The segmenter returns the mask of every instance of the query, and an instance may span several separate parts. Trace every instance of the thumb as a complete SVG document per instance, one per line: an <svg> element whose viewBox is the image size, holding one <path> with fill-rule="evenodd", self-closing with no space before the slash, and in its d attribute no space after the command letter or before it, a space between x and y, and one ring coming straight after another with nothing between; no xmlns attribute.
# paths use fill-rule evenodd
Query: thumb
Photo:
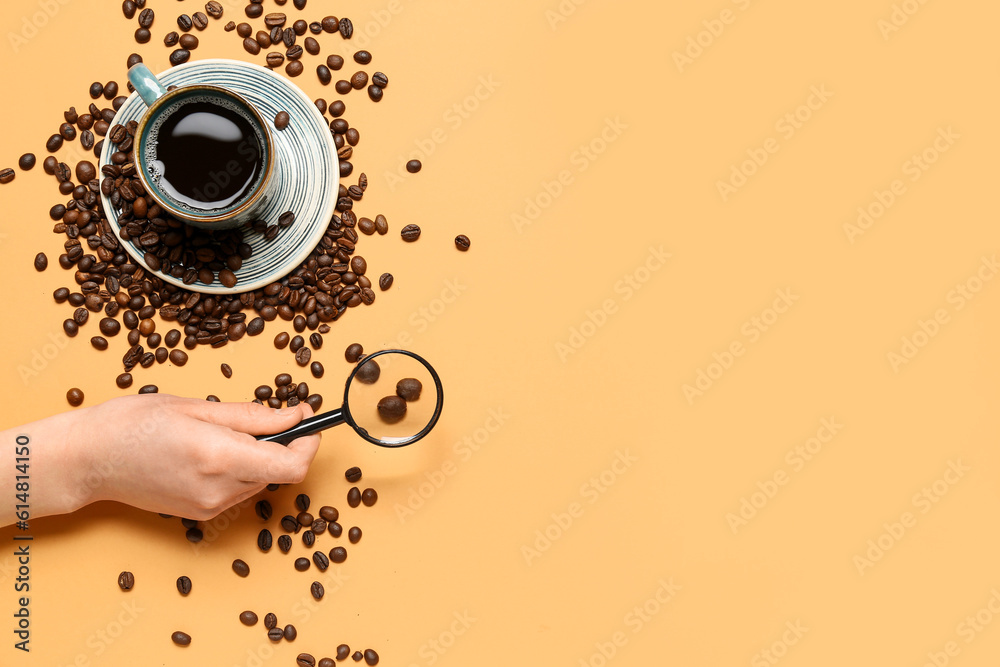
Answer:
<svg viewBox="0 0 1000 667"><path fill-rule="evenodd" d="M218 403L194 399L183 399L182 410L190 417L252 435L261 435L281 432L298 424L302 419L312 416L313 412L309 404L301 403L295 406L275 409L252 402L242 403Z"/></svg>

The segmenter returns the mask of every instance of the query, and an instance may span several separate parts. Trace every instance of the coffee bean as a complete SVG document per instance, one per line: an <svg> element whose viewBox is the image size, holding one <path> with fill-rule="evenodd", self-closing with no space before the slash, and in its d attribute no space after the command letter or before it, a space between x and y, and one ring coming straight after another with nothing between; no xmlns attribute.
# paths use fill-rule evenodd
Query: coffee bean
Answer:
<svg viewBox="0 0 1000 667"><path fill-rule="evenodd" d="M326 62L328 68L331 70L336 71L340 70L343 66L345 61L341 56L337 55L329 55Z"/></svg>
<svg viewBox="0 0 1000 667"><path fill-rule="evenodd" d="M313 555L313 561L317 568L321 571L325 571L329 566L329 560L326 554L320 551L316 551Z"/></svg>
<svg viewBox="0 0 1000 667"><path fill-rule="evenodd" d="M356 662L360 662L363 658L363 654L360 650L356 650L352 655L352 659Z"/></svg>
<svg viewBox="0 0 1000 667"><path fill-rule="evenodd" d="M278 537L277 542L279 548L282 552L287 554L290 550L292 546L292 540L290 536L285 534Z"/></svg>
<svg viewBox="0 0 1000 667"><path fill-rule="evenodd" d="M183 366L187 363L188 359L188 355L183 351L178 349L174 349L169 352L169 358L172 364L179 367Z"/></svg>
<svg viewBox="0 0 1000 667"><path fill-rule="evenodd" d="M387 220L384 215L378 214L375 219L376 230L379 235L385 235L388 231L388 225Z"/></svg>
<svg viewBox="0 0 1000 667"><path fill-rule="evenodd" d="M9 183L15 179L16 173L12 168L5 168L0 171L0 184L5 184Z"/></svg>
<svg viewBox="0 0 1000 667"><path fill-rule="evenodd" d="M250 36L253 32L252 28L249 24L245 23L240 23L236 28L237 34L241 37L246 38Z"/></svg>
<svg viewBox="0 0 1000 667"><path fill-rule="evenodd" d="M322 506L319 511L319 516L324 520L330 523L337 521L339 517L339 513L337 509L331 506Z"/></svg>
<svg viewBox="0 0 1000 667"><path fill-rule="evenodd" d="M295 360L298 365L302 367L308 366L311 358L311 351L309 347L303 347L297 351L295 355Z"/></svg>
<svg viewBox="0 0 1000 667"><path fill-rule="evenodd" d="M164 341L168 348L172 348L176 346L180 341L181 335L179 331L175 329L171 329L173 330L168 331L164 338ZM161 312L162 315L162 309Z"/></svg>
<svg viewBox="0 0 1000 667"><path fill-rule="evenodd" d="M125 17L130 20L133 18L136 12L136 4L131 0L124 0L122 6L122 10Z"/></svg>
<svg viewBox="0 0 1000 667"><path fill-rule="evenodd" d="M223 5L216 0L210 0L205 7L207 13L213 18L218 19L222 17L224 10Z"/></svg>
<svg viewBox="0 0 1000 667"><path fill-rule="evenodd" d="M277 627L277 619L275 614L271 613L267 613L264 618L264 624L265 628L269 630L273 629Z"/></svg>
<svg viewBox="0 0 1000 667"><path fill-rule="evenodd" d="M248 610L242 612L239 616L240 622L246 626L253 626L257 624L258 620L257 614L252 611Z"/></svg>
<svg viewBox="0 0 1000 667"><path fill-rule="evenodd" d="M353 25L352 21L348 18L342 18L339 23L339 31L343 39L350 39L353 34Z"/></svg>
<svg viewBox="0 0 1000 667"><path fill-rule="evenodd" d="M261 49L260 44L255 40L247 36L244 40L243 45L245 50L252 55L258 55ZM248 8L252 7L258 5L249 5Z"/></svg>
<svg viewBox="0 0 1000 667"><path fill-rule="evenodd" d="M189 528L186 532L186 537L190 542L195 543L200 542L203 538L203 532L198 527Z"/></svg>
<svg viewBox="0 0 1000 667"><path fill-rule="evenodd" d="M314 378L322 378L324 374L324 368L322 364L317 361L313 361L310 365L310 371Z"/></svg>
<svg viewBox="0 0 1000 667"><path fill-rule="evenodd" d="M119 375L116 379L116 385L120 388L124 389L130 387L133 381L132 375L129 373L124 373Z"/></svg>
<svg viewBox="0 0 1000 667"><path fill-rule="evenodd" d="M308 511L311 502L309 496L303 493L297 495L294 502L297 508L302 512ZM310 525L305 523L304 523L300 521L304 525ZM310 522L311 524L311 517Z"/></svg>
<svg viewBox="0 0 1000 667"><path fill-rule="evenodd" d="M282 42L286 48L291 48L296 42L296 31L291 27L289 27L284 29L282 33Z"/></svg>
<svg viewBox="0 0 1000 667"><path fill-rule="evenodd" d="M334 33L338 31L339 27L339 22L337 17L331 16L325 16L321 21L321 25L324 32L329 33Z"/></svg>
<svg viewBox="0 0 1000 667"><path fill-rule="evenodd" d="M315 532L310 529L306 529L308 530L303 531L302 538L303 543L305 547L310 548L314 545L316 537Z"/></svg>
<svg viewBox="0 0 1000 667"><path fill-rule="evenodd" d="M128 571L124 571L119 574L118 584L122 591L128 591L133 588L135 581L133 573Z"/></svg>
<svg viewBox="0 0 1000 667"><path fill-rule="evenodd" d="M362 531L359 527L355 526L349 529L348 534L349 540L353 545L359 542L362 536Z"/></svg>
<svg viewBox="0 0 1000 667"><path fill-rule="evenodd" d="M342 563L346 560L347 556L347 552L345 548L337 546L331 549L329 553L329 560L332 562L337 564Z"/></svg>
<svg viewBox="0 0 1000 667"><path fill-rule="evenodd" d="M335 89L340 95L345 95L353 90L353 88L350 81L345 80L338 80L335 85Z"/></svg>
<svg viewBox="0 0 1000 667"><path fill-rule="evenodd" d="M379 378L381 369L378 363L374 360L368 360L370 361L363 362L356 372L355 377L358 381L364 384L374 384Z"/></svg>
<svg viewBox="0 0 1000 667"><path fill-rule="evenodd" d="M134 36L135 41L140 44L144 44L149 42L151 38L151 34L149 30L145 28L140 27L135 31Z"/></svg>
<svg viewBox="0 0 1000 667"><path fill-rule="evenodd" d="M262 520L267 521L272 517L272 507L269 501L265 499L256 502L255 509L256 513Z"/></svg>
<svg viewBox="0 0 1000 667"><path fill-rule="evenodd" d="M190 16L186 14L181 14L176 20L178 28L185 33L189 31L193 26L193 22Z"/></svg>
<svg viewBox="0 0 1000 667"><path fill-rule="evenodd" d="M310 566L310 560L304 557L300 557L295 560L294 564L294 568L298 571L302 572L308 570Z"/></svg>
<svg viewBox="0 0 1000 667"><path fill-rule="evenodd" d="M366 72L362 71L358 71L352 76L350 80L351 84L354 89L359 90L365 87L368 83L369 78Z"/></svg>
<svg viewBox="0 0 1000 667"><path fill-rule="evenodd" d="M176 584L178 592L182 595L186 596L191 592L192 588L192 583L189 577L185 576L182 576L177 579Z"/></svg>
<svg viewBox="0 0 1000 667"><path fill-rule="evenodd" d="M257 540L257 545L261 551L266 552L270 550L272 546L272 534L267 528L260 530Z"/></svg>
<svg viewBox="0 0 1000 667"><path fill-rule="evenodd" d="M280 522L282 529L289 533L299 532L298 531L300 527L294 516L289 515L285 515Z"/></svg>
<svg viewBox="0 0 1000 667"><path fill-rule="evenodd" d="M169 62L173 65L178 65L188 61L190 58L190 51L183 49L175 49L169 56Z"/></svg>
<svg viewBox="0 0 1000 667"><path fill-rule="evenodd" d="M379 279L379 286L382 291L385 291L391 288L394 279L391 273L383 273Z"/></svg>
<svg viewBox="0 0 1000 667"><path fill-rule="evenodd" d="M294 641L297 636L297 632L294 626L289 624L284 627L283 634L285 641Z"/></svg>
<svg viewBox="0 0 1000 667"><path fill-rule="evenodd" d="M415 241L419 238L421 231L419 226L415 224L407 224L401 231L401 236L404 241L411 242Z"/></svg>
<svg viewBox="0 0 1000 667"><path fill-rule="evenodd" d="M317 76L321 84L325 86L329 84L332 80L332 75L330 70L326 65L321 64L316 67Z"/></svg>
<svg viewBox="0 0 1000 667"><path fill-rule="evenodd" d="M280 628L274 627L276 628L269 629L267 635L269 640L275 643L280 642L284 635L283 630ZM252 6L260 6L258 5L249 5Z"/></svg>
<svg viewBox="0 0 1000 667"><path fill-rule="evenodd" d="M18 161L18 165L20 169L26 171L31 170L35 166L36 162L36 156L32 153L25 153L20 157Z"/></svg>
<svg viewBox="0 0 1000 667"><path fill-rule="evenodd" d="M304 47L306 52L312 55L317 55L320 50L319 44L316 39L311 37L307 37L304 41Z"/></svg>
<svg viewBox="0 0 1000 667"><path fill-rule="evenodd" d="M398 422L405 417L406 411L406 402L397 395L383 397L377 404L377 410L380 418L385 422L390 424Z"/></svg>
<svg viewBox="0 0 1000 667"><path fill-rule="evenodd" d="M325 593L325 589L321 583L315 580L310 587L310 591L314 599L318 600L322 599Z"/></svg>
<svg viewBox="0 0 1000 667"><path fill-rule="evenodd" d="M350 655L350 648L347 644L342 644L337 647L337 652L336 657L338 661L342 661L347 659Z"/></svg>
<svg viewBox="0 0 1000 667"><path fill-rule="evenodd" d="M266 57L266 62L269 67L274 68L280 67L284 62L285 58L284 55L278 52L269 52Z"/></svg>
<svg viewBox="0 0 1000 667"><path fill-rule="evenodd" d="M383 97L383 90L375 85L370 85L367 90L369 97L373 102L380 102Z"/></svg>
<svg viewBox="0 0 1000 667"><path fill-rule="evenodd" d="M181 631L177 631L171 634L171 639L176 645L185 647L190 645L191 641L191 636Z"/></svg>
<svg viewBox="0 0 1000 667"><path fill-rule="evenodd" d="M252 336L256 336L263 332L265 321L260 317L256 317L247 324L247 335Z"/></svg>
<svg viewBox="0 0 1000 667"><path fill-rule="evenodd" d="M422 390L422 384L418 379L412 378L405 378L398 381L396 385L396 395L408 402L418 400Z"/></svg>
<svg viewBox="0 0 1000 667"><path fill-rule="evenodd" d="M100 336L96 336L91 338L91 343L94 348L101 351L107 350L109 345L108 341L104 338Z"/></svg>
<svg viewBox="0 0 1000 667"><path fill-rule="evenodd" d="M296 659L296 667L316 667L316 662L315 658L311 654L305 653L300 653Z"/></svg>
<svg viewBox="0 0 1000 667"><path fill-rule="evenodd" d="M297 515L296 520L299 525L306 526L310 526L315 518L311 514L303 510Z"/></svg>
<svg viewBox="0 0 1000 667"><path fill-rule="evenodd" d="M355 508L359 506L361 502L361 491L355 486L348 491L347 497L347 502L350 507Z"/></svg>
<svg viewBox="0 0 1000 667"><path fill-rule="evenodd" d="M353 58L358 64L366 65L370 63L372 59L372 54L365 50L360 50L354 53Z"/></svg>
<svg viewBox="0 0 1000 667"><path fill-rule="evenodd" d="M46 143L46 149L51 153L57 152L61 148L63 144L64 140L62 136L58 134L54 134L49 137Z"/></svg>
<svg viewBox="0 0 1000 667"><path fill-rule="evenodd" d="M328 524L328 530L331 535L335 538L339 538L342 534L343 530L342 525L335 521Z"/></svg>
<svg viewBox="0 0 1000 667"><path fill-rule="evenodd" d="M230 21L225 25L224 29L226 32L230 32L236 29L236 24L234 21Z"/></svg>
<svg viewBox="0 0 1000 667"><path fill-rule="evenodd" d="M371 83L375 86L381 89L385 89L388 85L388 79L386 75L382 72L375 72L371 78Z"/></svg>
<svg viewBox="0 0 1000 667"><path fill-rule="evenodd" d="M457 235L454 241L456 246L458 250L462 251L466 251L470 248L471 243L470 239L465 235Z"/></svg>
<svg viewBox="0 0 1000 667"><path fill-rule="evenodd" d="M258 43L263 50L271 46L272 41L268 32L262 31L257 31L255 38Z"/></svg>
<svg viewBox="0 0 1000 667"><path fill-rule="evenodd" d="M372 488L366 488L361 495L361 500L364 505L369 507L374 505L377 501L378 496L376 491Z"/></svg>
<svg viewBox="0 0 1000 667"><path fill-rule="evenodd" d="M287 64L285 70L287 75L291 77L297 77L303 72L304 68L303 64L298 60L293 60Z"/></svg>
<svg viewBox="0 0 1000 667"><path fill-rule="evenodd" d="M232 569L238 576L242 577L246 577L250 574L250 569L247 563L240 559L235 559L232 564Z"/></svg>
<svg viewBox="0 0 1000 667"><path fill-rule="evenodd" d="M40 272L45 271L48 265L48 260L45 254L40 252L35 256L33 264L36 271Z"/></svg>
<svg viewBox="0 0 1000 667"><path fill-rule="evenodd" d="M197 12L192 15L192 21L195 28L200 31L205 29L208 24L208 18L205 13L201 12Z"/></svg>
<svg viewBox="0 0 1000 667"><path fill-rule="evenodd" d="M377 665L379 661L379 657L377 653L372 649L366 649L364 652L364 659L367 665L372 666Z"/></svg>
<svg viewBox="0 0 1000 667"><path fill-rule="evenodd" d="M410 173L416 173L420 171L422 167L422 163L418 160L414 159L407 162L405 166L407 171Z"/></svg>
<svg viewBox="0 0 1000 667"><path fill-rule="evenodd" d="M352 343L345 349L345 357L348 362L353 363L357 362L363 355L363 348L361 344L357 343Z"/></svg>

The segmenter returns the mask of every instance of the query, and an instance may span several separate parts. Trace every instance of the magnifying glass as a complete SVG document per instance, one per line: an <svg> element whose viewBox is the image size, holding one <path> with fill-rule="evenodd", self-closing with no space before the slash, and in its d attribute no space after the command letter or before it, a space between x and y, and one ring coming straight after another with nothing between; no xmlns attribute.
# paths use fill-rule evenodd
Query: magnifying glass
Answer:
<svg viewBox="0 0 1000 667"><path fill-rule="evenodd" d="M404 350L390 349L376 352L360 359L346 381L342 407L306 419L290 429L276 434L257 436L257 440L275 442L285 445L300 437L310 435L346 422L360 437L373 444L389 448L402 447L416 442L429 433L438 421L443 405L443 390L439 376L429 363L417 354Z"/></svg>

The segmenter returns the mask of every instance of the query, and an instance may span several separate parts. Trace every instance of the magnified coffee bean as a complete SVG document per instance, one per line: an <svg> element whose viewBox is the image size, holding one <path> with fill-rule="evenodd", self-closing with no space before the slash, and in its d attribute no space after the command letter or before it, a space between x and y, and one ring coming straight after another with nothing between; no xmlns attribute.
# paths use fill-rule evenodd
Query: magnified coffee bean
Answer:
<svg viewBox="0 0 1000 667"><path fill-rule="evenodd" d="M377 405L377 411L381 419L385 422L390 424L398 422L406 416L406 401L398 396L394 395L382 398Z"/></svg>
<svg viewBox="0 0 1000 667"><path fill-rule="evenodd" d="M370 360L362 363L362 364L355 374L355 379L364 384L373 384L379 379L381 368L375 360Z"/></svg>

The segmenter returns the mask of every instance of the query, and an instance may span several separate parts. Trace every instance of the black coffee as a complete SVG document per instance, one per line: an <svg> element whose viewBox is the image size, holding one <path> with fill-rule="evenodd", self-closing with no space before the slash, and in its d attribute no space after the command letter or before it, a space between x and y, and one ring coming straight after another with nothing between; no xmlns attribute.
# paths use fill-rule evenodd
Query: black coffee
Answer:
<svg viewBox="0 0 1000 667"><path fill-rule="evenodd" d="M259 182L263 168L262 138L244 111L239 111L236 105L223 99L195 97L163 115L150 130L148 148L151 176L159 185L165 195L182 206L196 210L215 210L229 207L248 196Z"/></svg>

